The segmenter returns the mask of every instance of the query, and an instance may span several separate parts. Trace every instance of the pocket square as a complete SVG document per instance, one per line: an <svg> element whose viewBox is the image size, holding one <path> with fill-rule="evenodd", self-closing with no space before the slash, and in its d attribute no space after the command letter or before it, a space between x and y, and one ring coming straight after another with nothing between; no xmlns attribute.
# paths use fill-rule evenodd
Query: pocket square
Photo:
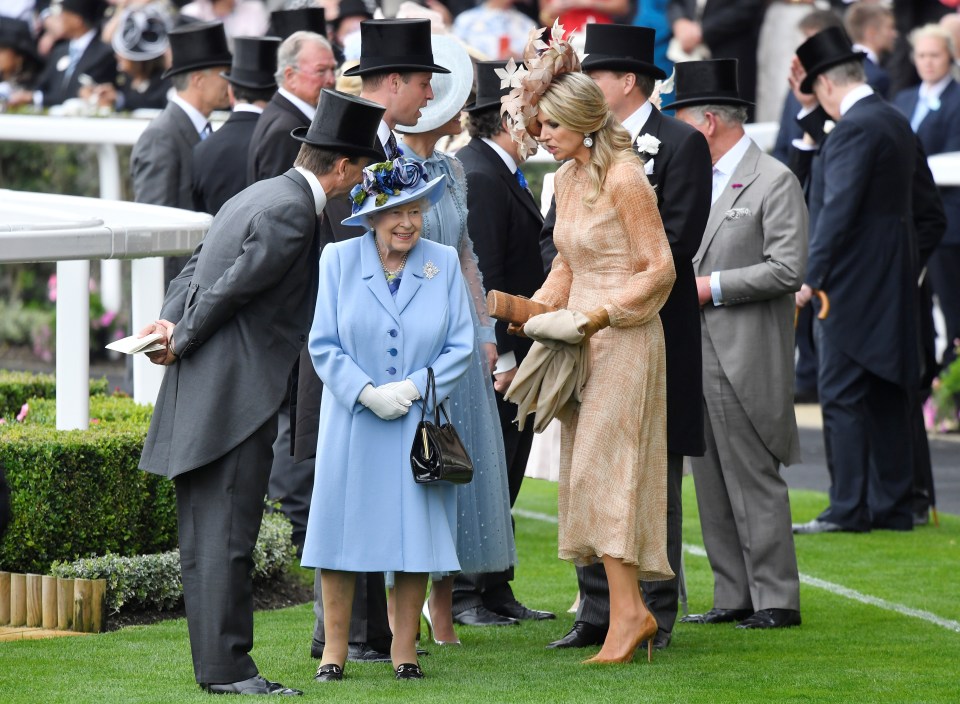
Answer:
<svg viewBox="0 0 960 704"><path fill-rule="evenodd" d="M748 208L732 208L734 209L727 210L724 215L725 219L733 219L731 220L742 219L748 217L752 215L752 211Z"/></svg>
<svg viewBox="0 0 960 704"><path fill-rule="evenodd" d="M654 163L655 159L651 158L644 162L644 170L646 175L651 175L654 171Z"/></svg>

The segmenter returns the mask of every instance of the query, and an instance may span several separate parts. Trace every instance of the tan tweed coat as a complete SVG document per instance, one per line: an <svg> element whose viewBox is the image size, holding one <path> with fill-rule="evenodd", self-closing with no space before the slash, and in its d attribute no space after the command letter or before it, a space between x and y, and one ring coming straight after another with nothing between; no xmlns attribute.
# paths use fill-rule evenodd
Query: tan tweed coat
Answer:
<svg viewBox="0 0 960 704"><path fill-rule="evenodd" d="M591 187L586 173L572 160L559 169L556 178L557 219L553 238L559 253L549 276L534 300L583 312L605 305L612 325L591 338L591 370L580 407L562 419L561 459L559 494L559 557L583 565L605 554L638 566L640 580L659 580L673 576L666 557L666 400L664 338L658 314L676 278L671 253L657 208L656 198L639 161L620 163L610 169L598 199L593 204L583 202Z"/></svg>

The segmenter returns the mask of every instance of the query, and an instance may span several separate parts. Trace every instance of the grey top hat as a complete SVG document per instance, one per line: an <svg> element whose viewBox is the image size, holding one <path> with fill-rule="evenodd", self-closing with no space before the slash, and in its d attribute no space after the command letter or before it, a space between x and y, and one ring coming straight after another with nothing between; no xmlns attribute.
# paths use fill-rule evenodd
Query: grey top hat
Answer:
<svg viewBox="0 0 960 704"><path fill-rule="evenodd" d="M111 42L115 52L124 58L133 61L149 61L163 56L170 45L168 35L173 26L172 16L155 5L147 5L142 7L132 7L124 10Z"/></svg>
<svg viewBox="0 0 960 704"><path fill-rule="evenodd" d="M301 142L332 151L349 155L367 156L376 159L381 159L383 155L378 143L377 131L385 111L384 107L371 101L329 89L322 89L316 113L309 127L299 127L291 131L291 136Z"/></svg>
<svg viewBox="0 0 960 704"><path fill-rule="evenodd" d="M431 39L431 22L426 19L390 19L388 20L368 20L361 22L361 56L359 65L345 72L344 76L360 76L398 71L403 72L420 72L449 73L448 69L434 63Z"/></svg>

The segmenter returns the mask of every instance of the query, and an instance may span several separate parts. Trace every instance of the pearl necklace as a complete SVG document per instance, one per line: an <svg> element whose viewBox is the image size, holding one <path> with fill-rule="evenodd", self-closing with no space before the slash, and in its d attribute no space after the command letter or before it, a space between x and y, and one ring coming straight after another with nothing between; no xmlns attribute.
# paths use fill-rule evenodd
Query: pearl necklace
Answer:
<svg viewBox="0 0 960 704"><path fill-rule="evenodd" d="M409 254L409 250L405 253L399 266L397 269L392 271L387 268L384 261L382 253L378 244L376 246L382 269L388 281L389 281L397 277L403 270Z"/></svg>

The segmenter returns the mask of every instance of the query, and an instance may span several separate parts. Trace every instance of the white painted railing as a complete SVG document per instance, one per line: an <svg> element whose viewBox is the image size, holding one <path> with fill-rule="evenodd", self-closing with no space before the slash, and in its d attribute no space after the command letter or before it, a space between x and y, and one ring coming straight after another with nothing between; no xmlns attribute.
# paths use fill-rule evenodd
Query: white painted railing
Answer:
<svg viewBox="0 0 960 704"><path fill-rule="evenodd" d="M131 259L132 297L131 327L134 332L156 318L161 308L164 291L163 265L159 256L191 253L205 234L212 220L211 216L184 210L119 201L14 191L0 189L0 263L57 261L57 329L56 333L57 429L87 428L89 419L89 260L96 259L119 263L119 259ZM155 403L163 373L162 368L152 364L141 354L134 357L134 399L141 403Z"/></svg>

